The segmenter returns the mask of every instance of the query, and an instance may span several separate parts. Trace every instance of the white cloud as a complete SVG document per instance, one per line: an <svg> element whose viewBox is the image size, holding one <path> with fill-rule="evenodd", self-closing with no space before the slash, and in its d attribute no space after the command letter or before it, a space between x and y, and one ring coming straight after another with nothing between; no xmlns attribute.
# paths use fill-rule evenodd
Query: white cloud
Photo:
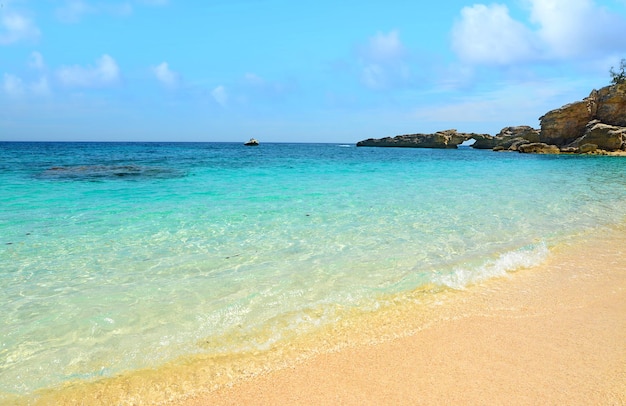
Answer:
<svg viewBox="0 0 626 406"><path fill-rule="evenodd" d="M11 74L5 73L3 77L2 88L5 94L11 97L21 97L29 95L38 96L47 96L51 94L51 91L46 77L42 76L36 81L29 83L25 83L23 79L17 76Z"/></svg>
<svg viewBox="0 0 626 406"><path fill-rule="evenodd" d="M522 24L514 20L510 17L508 8L504 5L495 4L488 6L479 4L469 7L464 7L461 11L461 20L454 25L452 33L452 47L462 60L472 63L501 64L507 64L532 57L534 53L534 48L532 44L534 41L532 32Z"/></svg>
<svg viewBox="0 0 626 406"><path fill-rule="evenodd" d="M410 79L410 70L406 62L407 52L404 46L400 40L399 31L393 30L387 34L379 32L368 40L367 44L360 49L361 66L361 80L364 85L370 89L381 90L389 88L399 84L406 84Z"/></svg>
<svg viewBox="0 0 626 406"><path fill-rule="evenodd" d="M114 84L118 82L120 77L120 73L119 68L115 60L110 56L106 54L97 60L96 66L89 66L85 67L77 65L60 68L57 72L57 76L60 82L64 85L72 87L100 87Z"/></svg>
<svg viewBox="0 0 626 406"><path fill-rule="evenodd" d="M42 54L36 51L33 51L30 56L28 66L36 70L43 70L45 69L45 65Z"/></svg>
<svg viewBox="0 0 626 406"><path fill-rule="evenodd" d="M4 93L12 97L19 97L32 95L35 96L47 96L51 94L51 90L48 83L48 79L45 73L45 66L42 55L37 51L31 53L28 62L28 66L32 69L39 71L40 78L29 82L29 79L25 80L18 76L7 73L3 74L2 89Z"/></svg>
<svg viewBox="0 0 626 406"><path fill-rule="evenodd" d="M601 51L615 47L622 50L626 49L626 20L620 16L610 14L606 9L599 7L591 0L528 0L531 7L530 21L539 25L538 35L544 43L546 50L555 56L562 58L575 57L582 54L589 54L594 55Z"/></svg>
<svg viewBox="0 0 626 406"><path fill-rule="evenodd" d="M67 0L64 5L56 10L56 15L59 20L66 23L74 23L80 21L84 16L92 14L105 14L122 17L131 15L133 11L132 5L127 2L123 2L115 4L105 3L94 3L81 0Z"/></svg>
<svg viewBox="0 0 626 406"><path fill-rule="evenodd" d="M40 31L32 21L24 16L15 12L5 11L0 13L0 45L6 45L25 40L35 40L40 36Z"/></svg>
<svg viewBox="0 0 626 406"><path fill-rule="evenodd" d="M452 32L452 48L462 61L475 64L510 65L518 63L542 60L591 59L610 53L618 53L626 51L626 19L599 6L591 0L524 0L529 12L528 21L522 22L512 18L507 7L501 4L484 5L479 4L461 9L461 19L455 23Z"/></svg>
<svg viewBox="0 0 626 406"><path fill-rule="evenodd" d="M397 30L393 30L387 34L379 32L373 37L370 38L366 46L363 48L362 53L365 59L369 61L382 62L397 60L405 56L405 49L399 38L399 33Z"/></svg>
<svg viewBox="0 0 626 406"><path fill-rule="evenodd" d="M163 62L158 65L151 68L153 73L157 79L164 85L168 87L172 87L172 88L177 86L179 82L179 75L175 72L170 69L167 62Z"/></svg>
<svg viewBox="0 0 626 406"><path fill-rule="evenodd" d="M5 73L3 79L3 89L6 94L12 97L18 97L22 96L25 92L24 85L22 79L14 75L9 74Z"/></svg>
<svg viewBox="0 0 626 406"><path fill-rule="evenodd" d="M228 99L228 95L226 90L224 86L220 85L213 89L211 93L212 96L217 103L224 107L227 105Z"/></svg>

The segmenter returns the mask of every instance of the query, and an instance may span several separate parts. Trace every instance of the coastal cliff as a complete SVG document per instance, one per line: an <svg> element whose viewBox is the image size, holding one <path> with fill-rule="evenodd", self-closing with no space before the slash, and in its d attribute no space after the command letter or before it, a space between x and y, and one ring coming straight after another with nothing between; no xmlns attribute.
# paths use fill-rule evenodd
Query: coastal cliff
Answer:
<svg viewBox="0 0 626 406"><path fill-rule="evenodd" d="M540 136L540 142L550 145L556 145L564 152L575 152L585 146L584 150L593 149L594 144L598 150L613 151L626 150L626 83L623 83L605 87L599 90L593 90L588 97L581 101L569 104L549 112L540 118L541 127Z"/></svg>
<svg viewBox="0 0 626 406"><path fill-rule="evenodd" d="M474 140L473 148L538 153L617 153L626 151L626 83L621 83L594 90L583 100L569 104L548 112L540 118L540 129L535 129L529 126L507 126L494 136L487 134L463 133L453 129L429 134L409 134L377 139L372 138L358 142L356 146L385 147L439 148L456 148L465 141Z"/></svg>

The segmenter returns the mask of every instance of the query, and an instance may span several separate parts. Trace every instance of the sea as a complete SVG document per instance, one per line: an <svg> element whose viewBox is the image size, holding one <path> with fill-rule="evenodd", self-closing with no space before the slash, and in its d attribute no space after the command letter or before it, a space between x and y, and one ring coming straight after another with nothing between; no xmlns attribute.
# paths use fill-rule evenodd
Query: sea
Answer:
<svg viewBox="0 0 626 406"><path fill-rule="evenodd" d="M97 143L1 142L0 151L0 405L36 401L41 394L76 387L102 387L101 382L142 371L155 371L175 364L239 359L244 356L257 357L325 329L339 327L358 315L375 313L405 300L427 299L441 292L461 290L541 264L563 243L626 222L626 158L609 156L539 155L459 148L454 150L357 147L352 144L263 143L255 148L236 143Z"/></svg>

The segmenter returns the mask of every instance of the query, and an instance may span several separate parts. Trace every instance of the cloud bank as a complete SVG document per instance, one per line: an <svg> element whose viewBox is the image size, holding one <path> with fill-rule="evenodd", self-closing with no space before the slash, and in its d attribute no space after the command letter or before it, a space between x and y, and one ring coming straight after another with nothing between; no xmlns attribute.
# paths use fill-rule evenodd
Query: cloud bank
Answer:
<svg viewBox="0 0 626 406"><path fill-rule="evenodd" d="M405 48L401 41L397 30L393 30L387 34L379 32L374 36L370 38L367 44L360 49L360 55L362 63L361 80L364 85L370 89L379 90L388 89L399 83L404 83L408 81L410 77L410 71L406 61L407 53Z"/></svg>
<svg viewBox="0 0 626 406"><path fill-rule="evenodd" d="M7 45L26 40L35 40L39 38L40 32L36 25L28 18L18 13L10 11L0 12L0 45Z"/></svg>
<svg viewBox="0 0 626 406"><path fill-rule="evenodd" d="M120 71L116 61L110 56L106 54L98 59L95 66L89 66L85 67L77 65L60 68L57 72L57 79L64 85L70 87L101 87L115 84L119 81L120 75Z"/></svg>
<svg viewBox="0 0 626 406"><path fill-rule="evenodd" d="M480 65L508 65L519 63L576 59L590 59L611 50L626 51L626 19L619 15L610 13L607 9L599 7L591 0L525 0L529 17L524 21L519 21L513 18L507 6L502 4L476 4L462 9L460 18L454 25L452 31L452 49L463 62Z"/></svg>

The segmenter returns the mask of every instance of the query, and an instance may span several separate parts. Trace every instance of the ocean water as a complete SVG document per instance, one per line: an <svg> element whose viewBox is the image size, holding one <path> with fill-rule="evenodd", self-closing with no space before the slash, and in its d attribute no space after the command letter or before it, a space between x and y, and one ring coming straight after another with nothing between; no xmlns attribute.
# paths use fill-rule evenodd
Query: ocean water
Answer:
<svg viewBox="0 0 626 406"><path fill-rule="evenodd" d="M0 401L77 381L91 381L145 368L155 368L183 356L216 357L267 350L280 343L342 321L350 311L375 312L390 298L428 286L428 291L456 289L542 263L554 248L571 238L626 221L626 159L618 157L558 156L499 153L462 148L455 150L364 148L333 144L264 144L254 147L225 143L0 143Z"/></svg>

